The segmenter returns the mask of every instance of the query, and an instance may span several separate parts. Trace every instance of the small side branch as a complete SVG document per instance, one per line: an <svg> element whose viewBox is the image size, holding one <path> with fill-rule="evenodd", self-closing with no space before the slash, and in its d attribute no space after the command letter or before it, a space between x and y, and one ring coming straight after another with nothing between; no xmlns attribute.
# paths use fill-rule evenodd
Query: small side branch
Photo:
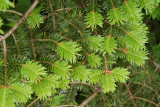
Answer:
<svg viewBox="0 0 160 107"><path fill-rule="evenodd" d="M14 34L12 33L13 38L15 42L16 47L19 55L20 55L20 50L18 46L16 38Z"/></svg>
<svg viewBox="0 0 160 107"><path fill-rule="evenodd" d="M6 84L7 78L7 69L6 65L7 61L7 49L6 42L7 41L3 40L3 47L4 59L4 67L5 77L4 75L5 80L5 84Z"/></svg>
<svg viewBox="0 0 160 107"><path fill-rule="evenodd" d="M13 27L13 28L8 31L4 36L0 38L0 41L4 40L10 36L14 31L14 30L18 29L17 28L23 21L24 20L27 18L30 13L35 7L38 3L38 0L35 0L33 4L31 6L23 16Z"/></svg>
<svg viewBox="0 0 160 107"><path fill-rule="evenodd" d="M27 107L29 107L34 104L38 99L39 101L39 98L36 99L30 103Z"/></svg>
<svg viewBox="0 0 160 107"><path fill-rule="evenodd" d="M142 100L152 104L158 107L160 105L158 104L157 104L147 99L139 97L133 97L136 99Z"/></svg>
<svg viewBox="0 0 160 107"><path fill-rule="evenodd" d="M33 52L34 60L36 60L36 52L34 44L34 41L32 37L31 39L31 43Z"/></svg>
<svg viewBox="0 0 160 107"><path fill-rule="evenodd" d="M128 84L125 83L125 86L128 93L130 97L130 99L132 102L134 107L137 107L136 102L135 104L134 98L129 88Z"/></svg>
<svg viewBox="0 0 160 107"><path fill-rule="evenodd" d="M78 107L82 107L89 103L89 101L91 101L97 94L97 93L101 91L101 89L99 89L91 95L78 106Z"/></svg>
<svg viewBox="0 0 160 107"><path fill-rule="evenodd" d="M24 15L21 13L16 11L10 10L0 10L0 11L13 13L18 15L20 16Z"/></svg>
<svg viewBox="0 0 160 107"><path fill-rule="evenodd" d="M53 26L54 34L56 31L56 26L55 22L54 11L52 6L52 2L53 1L49 0L50 10L51 8L52 18Z"/></svg>

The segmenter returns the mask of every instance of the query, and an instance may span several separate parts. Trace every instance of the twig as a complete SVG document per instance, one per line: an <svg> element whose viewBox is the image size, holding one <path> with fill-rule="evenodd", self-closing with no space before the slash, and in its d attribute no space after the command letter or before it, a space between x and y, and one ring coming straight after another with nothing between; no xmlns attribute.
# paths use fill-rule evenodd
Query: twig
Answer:
<svg viewBox="0 0 160 107"><path fill-rule="evenodd" d="M94 11L94 0L93 1L93 13Z"/></svg>
<svg viewBox="0 0 160 107"><path fill-rule="evenodd" d="M108 64L107 66L107 60L104 52L103 51L104 56L105 66L105 70L107 73L108 70L108 66L107 68Z"/></svg>
<svg viewBox="0 0 160 107"><path fill-rule="evenodd" d="M40 99L38 98L34 100L26 107L29 107L33 104L38 100Z"/></svg>
<svg viewBox="0 0 160 107"><path fill-rule="evenodd" d="M83 33L82 35L81 31L77 28L79 27L77 27L72 23L68 20L64 18L64 17L59 15L58 13L53 13L58 16L65 21L76 29L84 41Z"/></svg>
<svg viewBox="0 0 160 107"><path fill-rule="evenodd" d="M7 69L6 65L7 59L7 49L6 42L7 41L3 40L3 47L4 59L4 66L5 78L5 83L6 85L7 77Z"/></svg>
<svg viewBox="0 0 160 107"><path fill-rule="evenodd" d="M112 25L110 25L110 36L112 36Z"/></svg>
<svg viewBox="0 0 160 107"><path fill-rule="evenodd" d="M152 101L156 95L160 89L160 87L155 93L152 98Z"/></svg>
<svg viewBox="0 0 160 107"><path fill-rule="evenodd" d="M31 38L31 43L33 52L34 60L36 60L36 52L34 44L34 41L32 37Z"/></svg>
<svg viewBox="0 0 160 107"><path fill-rule="evenodd" d="M92 94L85 100L77 107L83 107L87 104L90 102L88 101L90 101L94 98L96 98L94 97L98 94L97 93L101 91L101 89L97 89L97 91Z"/></svg>
<svg viewBox="0 0 160 107"><path fill-rule="evenodd" d="M22 22L22 21L26 19L30 13L35 7L38 3L38 0L35 0L34 2L24 15L22 17L13 27L13 28L8 31L4 36L0 38L0 42L2 40L4 40L10 36L14 31Z"/></svg>
<svg viewBox="0 0 160 107"><path fill-rule="evenodd" d="M34 39L34 41L38 41L45 42L52 42L57 44L57 42L53 40L49 39Z"/></svg>
<svg viewBox="0 0 160 107"><path fill-rule="evenodd" d="M152 80L155 73L157 72L158 68L160 68L160 65L158 64L155 70L151 76L150 82Z"/></svg>
<svg viewBox="0 0 160 107"><path fill-rule="evenodd" d="M71 97L71 93L73 89L74 84L72 82L71 88L69 92L69 93L66 103L67 101L67 105L69 102Z"/></svg>
<svg viewBox="0 0 160 107"><path fill-rule="evenodd" d="M106 101L104 96L102 92L100 92L104 105L104 107L106 107Z"/></svg>
<svg viewBox="0 0 160 107"><path fill-rule="evenodd" d="M135 101L134 102L134 97L133 97L128 85L125 83L125 86L128 93L130 97L130 99L132 102L134 106L135 107L137 107Z"/></svg>
<svg viewBox="0 0 160 107"><path fill-rule="evenodd" d="M86 85L97 90L97 87L94 86L90 84L81 82L72 82L73 86L75 84L81 84Z"/></svg>
<svg viewBox="0 0 160 107"><path fill-rule="evenodd" d="M56 12L64 10L69 10L73 8L61 8L54 11L56 11Z"/></svg>
<svg viewBox="0 0 160 107"><path fill-rule="evenodd" d="M12 35L14 39L17 50L19 55L20 55L20 50L18 46L17 41L14 34L12 32Z"/></svg>
<svg viewBox="0 0 160 107"><path fill-rule="evenodd" d="M53 26L54 34L56 31L56 27L55 20L54 13L52 5L52 1L50 0L49 0L50 10L51 8L52 18Z"/></svg>
<svg viewBox="0 0 160 107"><path fill-rule="evenodd" d="M111 0L110 1L113 9L114 5L112 0Z"/></svg>
<svg viewBox="0 0 160 107"><path fill-rule="evenodd" d="M0 11L7 12L14 13L20 16L24 15L23 14L19 12L11 10L0 10Z"/></svg>
<svg viewBox="0 0 160 107"><path fill-rule="evenodd" d="M124 101L120 106L121 107L125 107L123 105L127 103L130 99L129 97L126 101L125 99L125 103Z"/></svg>
<svg viewBox="0 0 160 107"><path fill-rule="evenodd" d="M49 103L50 95L47 99L46 103L45 103L44 107L47 107L48 101Z"/></svg>
<svg viewBox="0 0 160 107"><path fill-rule="evenodd" d="M149 62L156 67L156 68L160 73L160 64L158 64L150 59Z"/></svg>
<svg viewBox="0 0 160 107"><path fill-rule="evenodd" d="M134 97L135 99L139 99L150 103L156 106L157 106L159 105L155 103L147 99L146 99L139 97Z"/></svg>
<svg viewBox="0 0 160 107"><path fill-rule="evenodd" d="M59 106L50 106L53 107L78 107L74 105L61 105Z"/></svg>

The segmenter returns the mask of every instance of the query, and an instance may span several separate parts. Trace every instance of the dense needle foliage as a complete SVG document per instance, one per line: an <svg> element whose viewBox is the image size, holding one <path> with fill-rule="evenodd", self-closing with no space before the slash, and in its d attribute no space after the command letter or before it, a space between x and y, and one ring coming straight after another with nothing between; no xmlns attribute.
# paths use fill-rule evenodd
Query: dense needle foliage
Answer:
<svg viewBox="0 0 160 107"><path fill-rule="evenodd" d="M150 23L153 21L159 23L160 19L160 8L159 6L160 0L27 0L0 0L0 39L1 43L0 62L0 107L14 107L47 106L76 106L80 107L87 106L91 107L122 106L160 106L160 98L159 94L160 81L160 77L157 71L159 71L160 55L159 57L160 49L160 41L156 41L157 37L152 37L156 33L150 29L154 26ZM148 97L153 94L152 98ZM133 83L132 86L128 84ZM149 63L153 65L152 67Z"/></svg>

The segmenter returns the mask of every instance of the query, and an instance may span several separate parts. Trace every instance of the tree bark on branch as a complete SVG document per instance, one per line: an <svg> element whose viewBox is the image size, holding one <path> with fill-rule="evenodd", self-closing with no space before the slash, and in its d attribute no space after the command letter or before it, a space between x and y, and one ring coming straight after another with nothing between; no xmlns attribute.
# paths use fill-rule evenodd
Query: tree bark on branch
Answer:
<svg viewBox="0 0 160 107"><path fill-rule="evenodd" d="M38 3L38 0L35 0L34 2L24 15L23 14L22 18L20 18L18 22L13 26L13 28L8 31L5 35L0 37L0 41L4 40L10 36L17 28L28 16L33 9L35 8Z"/></svg>

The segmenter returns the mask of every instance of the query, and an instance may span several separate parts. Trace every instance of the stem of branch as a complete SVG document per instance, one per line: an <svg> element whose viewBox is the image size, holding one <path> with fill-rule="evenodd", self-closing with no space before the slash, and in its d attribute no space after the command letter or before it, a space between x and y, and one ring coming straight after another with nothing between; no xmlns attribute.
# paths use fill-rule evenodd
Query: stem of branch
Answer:
<svg viewBox="0 0 160 107"><path fill-rule="evenodd" d="M18 46L17 41L14 34L12 33L13 38L15 42L16 47L19 55L20 55L20 50Z"/></svg>
<svg viewBox="0 0 160 107"><path fill-rule="evenodd" d="M54 34L56 31L56 26L55 22L54 11L52 6L52 2L53 1L49 0L50 10L51 8L52 18L53 26Z"/></svg>
<svg viewBox="0 0 160 107"><path fill-rule="evenodd" d="M78 106L78 107L82 107L86 105L87 103L88 105L88 102L92 100L97 94L97 93L101 91L101 89L96 89L98 90L91 95Z"/></svg>
<svg viewBox="0 0 160 107"><path fill-rule="evenodd" d="M24 15L21 13L16 11L10 10L0 10L0 11L13 13L18 15L20 16Z"/></svg>
<svg viewBox="0 0 160 107"><path fill-rule="evenodd" d="M38 100L40 99L38 98L36 99L30 103L27 107L29 107L33 104Z"/></svg>
<svg viewBox="0 0 160 107"><path fill-rule="evenodd" d="M125 86L128 93L130 97L130 99L132 102L134 106L134 107L138 107L137 106L134 100L134 97L133 97L128 85L125 83Z"/></svg>
<svg viewBox="0 0 160 107"><path fill-rule="evenodd" d="M157 106L159 105L149 100L139 97L134 97L135 99L139 99L150 103L156 106Z"/></svg>
<svg viewBox="0 0 160 107"><path fill-rule="evenodd" d="M29 13L33 10L38 3L38 0L35 0L34 2L24 15L22 17L14 26L14 27L7 32L3 37L4 38L1 37L0 41L3 40L4 40L10 36L14 31L22 22L24 20L28 17Z"/></svg>
<svg viewBox="0 0 160 107"><path fill-rule="evenodd" d="M104 52L103 52L105 64L105 69L106 73L108 70L107 64L107 60Z"/></svg>
<svg viewBox="0 0 160 107"><path fill-rule="evenodd" d="M3 47L4 59L4 67L5 77L4 75L5 79L5 83L6 85L7 77L7 69L6 65L7 59L7 49L6 42L7 41L3 40Z"/></svg>

